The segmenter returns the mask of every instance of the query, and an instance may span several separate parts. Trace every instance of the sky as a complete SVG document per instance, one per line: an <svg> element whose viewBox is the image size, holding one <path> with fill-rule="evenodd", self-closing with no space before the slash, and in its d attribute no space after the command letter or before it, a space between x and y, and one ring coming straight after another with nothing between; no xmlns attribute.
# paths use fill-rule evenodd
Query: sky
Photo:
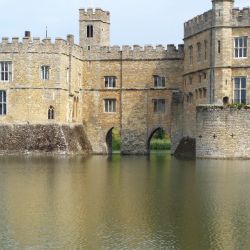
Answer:
<svg viewBox="0 0 250 250"><path fill-rule="evenodd" d="M78 22L78 8L97 7L110 11L111 15L111 45L131 45L136 44L141 45L174 44L178 44L182 43L183 33L183 23L188 20L212 8L211 0L116 0L0 0L0 7L1 11L0 20L1 26L0 33L0 37L23 37L24 31L27 30L31 31L32 36L44 38L46 33L46 26L48 26L48 36L53 39L56 37L66 38L67 34L74 34L77 44L79 37L78 32L79 27ZM235 7L245 7L250 5L250 0L235 0Z"/></svg>

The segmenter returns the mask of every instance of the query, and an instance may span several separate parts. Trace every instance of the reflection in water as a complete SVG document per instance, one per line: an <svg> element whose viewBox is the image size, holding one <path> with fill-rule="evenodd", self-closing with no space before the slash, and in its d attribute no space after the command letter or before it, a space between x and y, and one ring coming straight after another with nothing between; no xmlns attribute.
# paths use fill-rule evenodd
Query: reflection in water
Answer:
<svg viewBox="0 0 250 250"><path fill-rule="evenodd" d="M178 160L169 155L157 153L150 156L136 156L122 157L116 154L111 157L101 156L95 156L86 158L76 157L71 158L63 157L0 157L0 249L176 249L249 249L250 243L250 196L248 192L250 188L250 161Z"/></svg>

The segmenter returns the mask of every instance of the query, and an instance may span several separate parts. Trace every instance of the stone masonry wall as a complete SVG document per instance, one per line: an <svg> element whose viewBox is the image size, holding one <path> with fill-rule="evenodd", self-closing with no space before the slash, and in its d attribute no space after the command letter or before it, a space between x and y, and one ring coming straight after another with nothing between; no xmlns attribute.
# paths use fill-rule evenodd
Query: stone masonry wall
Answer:
<svg viewBox="0 0 250 250"><path fill-rule="evenodd" d="M32 153L44 153L67 154L86 154L91 152L91 147L89 142L87 138L82 125L73 126L63 125L44 125L38 124L36 125L0 125L0 154Z"/></svg>
<svg viewBox="0 0 250 250"><path fill-rule="evenodd" d="M250 107L240 109L234 108L226 108L222 106L198 106L197 109L197 120L196 118L197 125L196 148L196 157L201 158L250 158Z"/></svg>

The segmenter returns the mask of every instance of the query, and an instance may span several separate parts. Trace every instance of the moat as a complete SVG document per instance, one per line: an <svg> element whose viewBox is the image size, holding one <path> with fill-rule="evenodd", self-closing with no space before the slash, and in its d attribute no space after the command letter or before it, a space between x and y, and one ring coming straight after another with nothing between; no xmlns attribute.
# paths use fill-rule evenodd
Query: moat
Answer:
<svg viewBox="0 0 250 250"><path fill-rule="evenodd" d="M250 243L250 198L249 194L250 186L250 161L196 160L183 160L172 157L166 152L152 154L148 156L127 156L114 155L110 157L105 156L75 157L66 157L34 156L19 157L9 156L0 158L0 249L8 250L19 249L148 249L249 249Z"/></svg>

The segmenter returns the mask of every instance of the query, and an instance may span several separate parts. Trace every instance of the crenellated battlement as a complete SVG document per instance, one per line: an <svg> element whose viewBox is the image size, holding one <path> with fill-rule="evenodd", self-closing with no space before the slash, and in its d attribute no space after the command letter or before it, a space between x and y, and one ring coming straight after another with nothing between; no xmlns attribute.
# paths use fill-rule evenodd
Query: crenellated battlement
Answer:
<svg viewBox="0 0 250 250"><path fill-rule="evenodd" d="M81 9L79 10L80 16L80 21L90 21L95 20L93 21L99 20L109 23L110 21L110 12L102 10L103 9L98 8L94 9L90 8L86 9Z"/></svg>
<svg viewBox="0 0 250 250"><path fill-rule="evenodd" d="M0 53L44 53L57 54L59 53L68 55L72 50L72 54L78 58L82 59L83 50L81 47L75 44L72 45L70 40L65 40L61 38L55 38L55 42L54 40L53 42L51 38L40 39L42 38L36 37L32 38L30 37L26 37L22 38L14 37L11 39L7 37L3 37L1 42L0 43ZM69 38L72 39L72 37Z"/></svg>
<svg viewBox="0 0 250 250"><path fill-rule="evenodd" d="M110 47L106 46L100 47L98 46L92 47L91 51L87 50L88 49L84 50L84 60L118 60L122 59L127 60L141 60L160 59L158 60L165 59L183 59L184 55L184 45L178 45L177 49L175 45L171 44L166 46L160 45L156 45L155 47L151 45L145 45L144 47L137 45L130 46L128 45L124 45L121 47L116 45Z"/></svg>
<svg viewBox="0 0 250 250"><path fill-rule="evenodd" d="M213 16L213 12L214 11L210 10L184 23L184 38L186 38L204 30L211 27L212 26Z"/></svg>
<svg viewBox="0 0 250 250"><path fill-rule="evenodd" d="M246 7L242 9L236 8L235 7L232 11L232 25L235 26L249 26L250 24L250 7Z"/></svg>

